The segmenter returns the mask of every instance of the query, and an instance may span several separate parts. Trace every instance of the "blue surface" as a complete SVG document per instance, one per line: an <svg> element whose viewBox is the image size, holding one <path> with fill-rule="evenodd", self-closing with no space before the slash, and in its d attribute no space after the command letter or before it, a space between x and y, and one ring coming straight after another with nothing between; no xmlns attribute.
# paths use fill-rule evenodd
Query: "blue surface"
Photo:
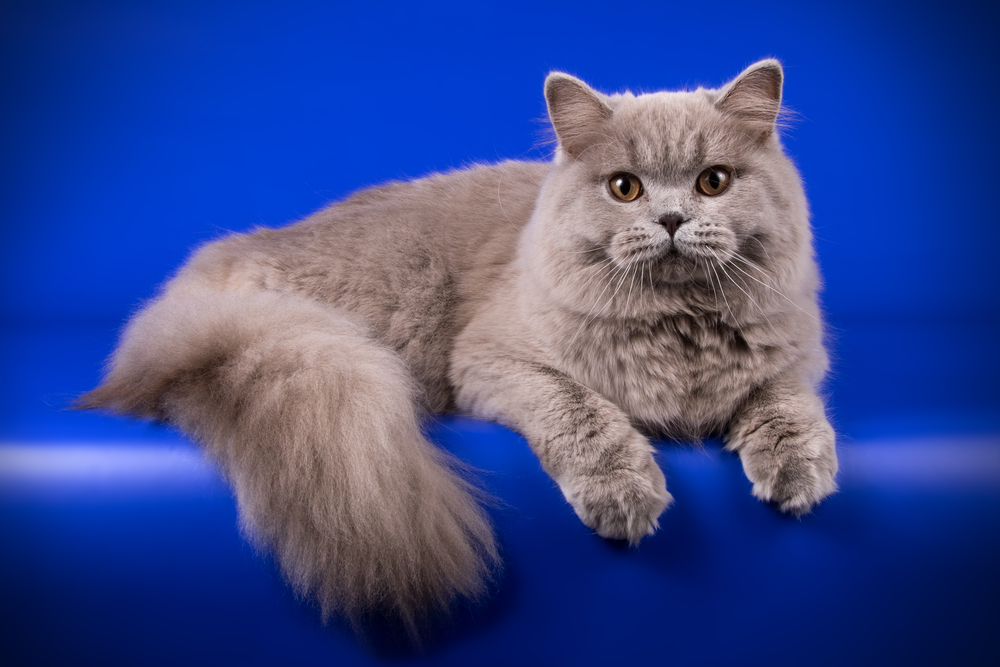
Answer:
<svg viewBox="0 0 1000 667"><path fill-rule="evenodd" d="M598 539L577 521L518 436L496 425L449 417L435 424L436 439L483 471L480 478L500 501L493 512L507 563L489 603L476 609L460 609L422 655L409 655L382 643L363 648L345 628L321 626L315 609L294 600L267 558L254 553L237 534L235 508L226 487L194 448L182 441L88 446L76 444L0 448L0 527L7 543L2 556L5 648L18 664L296 664L312 661L372 663L391 658L436 665L585 664L648 657L682 665L996 664L1000 549L1000 438L994 436L855 443L842 447L841 492L803 520L789 519L752 499L738 461L711 442L701 449L668 444L660 450L676 505L663 517L661 531L634 550Z"/></svg>
<svg viewBox="0 0 1000 667"><path fill-rule="evenodd" d="M761 4L445 3L431 7L384 3L33 0L0 5L0 253L0 664L496 664L612 664L631 658L676 665L991 665L1000 663L1000 573L1000 289L1000 228L988 158L998 153L996 10L945 3L765 3ZM451 416L432 425L433 438L475 466L498 501L494 517L507 562L489 599L480 607L459 609L420 656L380 638L366 647L341 626L324 627L310 604L295 600L266 556L255 553L239 535L230 491L187 441L165 428L61 409L94 384L122 321L184 258L192 246L229 230L286 223L368 184L486 160L545 157L541 81L550 69L568 70L605 91L720 84L753 61L773 54L786 66L785 102L795 112L785 143L803 173L813 210L835 365L828 386L830 413L841 438L841 492L800 521L781 516L752 498L738 461L710 441L702 449L664 442L660 454L676 504L663 516L661 531L633 551L598 539L580 524L518 436L493 425Z"/></svg>

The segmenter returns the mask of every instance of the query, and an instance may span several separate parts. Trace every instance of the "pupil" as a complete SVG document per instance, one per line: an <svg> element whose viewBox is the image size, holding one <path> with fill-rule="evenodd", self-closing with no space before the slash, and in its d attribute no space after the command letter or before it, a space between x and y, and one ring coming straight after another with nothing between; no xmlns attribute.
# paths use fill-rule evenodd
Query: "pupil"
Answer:
<svg viewBox="0 0 1000 667"><path fill-rule="evenodd" d="M721 184L721 180L719 172L712 172L709 177L709 183L712 189L715 190L719 189Z"/></svg>
<svg viewBox="0 0 1000 667"><path fill-rule="evenodd" d="M624 195L628 195L631 189L631 184L629 180L621 177L618 181L618 188L620 192Z"/></svg>

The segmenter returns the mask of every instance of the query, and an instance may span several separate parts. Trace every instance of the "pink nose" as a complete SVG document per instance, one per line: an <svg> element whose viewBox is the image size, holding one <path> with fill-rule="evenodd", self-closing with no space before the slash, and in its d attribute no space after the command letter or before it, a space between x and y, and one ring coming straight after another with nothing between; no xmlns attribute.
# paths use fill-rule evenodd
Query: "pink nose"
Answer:
<svg viewBox="0 0 1000 667"><path fill-rule="evenodd" d="M678 227L685 221L681 215L677 213L668 213L660 216L657 221L661 225L665 226L671 238L673 238Z"/></svg>

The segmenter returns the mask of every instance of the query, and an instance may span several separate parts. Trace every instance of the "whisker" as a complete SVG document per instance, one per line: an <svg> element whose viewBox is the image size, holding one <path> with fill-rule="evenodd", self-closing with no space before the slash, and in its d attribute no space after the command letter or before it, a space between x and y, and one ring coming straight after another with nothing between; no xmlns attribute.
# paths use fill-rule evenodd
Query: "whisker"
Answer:
<svg viewBox="0 0 1000 667"><path fill-rule="evenodd" d="M595 301L595 306L591 308L591 314L598 303L599 303L604 295L614 282L616 278L620 275L624 277L627 267L619 265L615 265L615 268L611 271L611 275L607 277L607 283L604 288Z"/></svg>
<svg viewBox="0 0 1000 667"><path fill-rule="evenodd" d="M736 327L742 338L743 334L741 328L739 327L739 323L732 310L725 295L721 279L716 271L714 266L709 264L710 267L719 283L719 291L723 294L724 301Z"/></svg>
<svg viewBox="0 0 1000 667"><path fill-rule="evenodd" d="M615 263L614 259L610 257L606 259L593 265L600 268L606 268L611 265Z"/></svg>
<svg viewBox="0 0 1000 667"><path fill-rule="evenodd" d="M608 248L599 245L595 245L597 246L584 250L577 251L567 250L562 250L560 253L570 255L579 255L592 253L597 252L606 252ZM615 244L613 243L608 246L611 247Z"/></svg>
<svg viewBox="0 0 1000 667"><path fill-rule="evenodd" d="M757 242L760 246L764 252L767 257L768 263L773 265L774 263L770 256L768 251L765 245L755 236L751 235L747 237Z"/></svg>
<svg viewBox="0 0 1000 667"><path fill-rule="evenodd" d="M771 323L764 310L756 300L751 296L747 290L740 286L740 285L726 270L724 265L718 257L715 252L710 249L709 250L719 263L718 266L729 279L731 283L747 296L750 300L760 311L765 320L774 332L773 324ZM745 283L744 286L749 287Z"/></svg>
<svg viewBox="0 0 1000 667"><path fill-rule="evenodd" d="M583 322L574 334L566 346L566 350L571 349L573 343L579 334L586 326L605 293L614 281L620 271L624 274L626 267L618 266L612 273L606 285L595 301L591 309L585 317Z"/></svg>
<svg viewBox="0 0 1000 667"><path fill-rule="evenodd" d="M709 280L712 289L715 302L716 310L717 311L719 310L718 299L718 293L716 292L715 283L711 275L708 270L710 267L707 258L703 258L705 263L705 270L706 276Z"/></svg>
<svg viewBox="0 0 1000 667"><path fill-rule="evenodd" d="M639 266L640 272L637 288L637 300L639 303L643 303L641 292L643 288L643 281L645 274L646 266L646 262L642 261Z"/></svg>
<svg viewBox="0 0 1000 667"><path fill-rule="evenodd" d="M771 285L760 280L747 272L736 264L730 264L733 268L738 270L746 276L762 285L771 289L777 292L777 290ZM772 279L764 270L756 266L738 254L734 254L734 259L747 263L751 268L755 268L760 271L766 280L771 281Z"/></svg>
<svg viewBox="0 0 1000 667"><path fill-rule="evenodd" d="M743 271L745 275L771 290L783 298L800 311L815 321L821 323L820 319L802 308L792 300L780 291ZM763 270L750 263L750 265L762 271ZM747 260L740 257L741 260L749 263ZM740 268L732 263L733 268Z"/></svg>
<svg viewBox="0 0 1000 667"><path fill-rule="evenodd" d="M756 269L759 272L768 280L773 280L773 277L764 269L738 252L733 252L733 257L739 259L752 268Z"/></svg>
<svg viewBox="0 0 1000 667"><path fill-rule="evenodd" d="M609 299L607 305L610 306L621 287L628 273L628 269L630 269L632 265L626 265L618 284L616 285L615 290Z"/></svg>
<svg viewBox="0 0 1000 667"><path fill-rule="evenodd" d="M635 274L632 270L632 277L630 281L630 285L627 297L626 306L624 313L628 317L631 295L635 280ZM641 278L640 281L641 284Z"/></svg>

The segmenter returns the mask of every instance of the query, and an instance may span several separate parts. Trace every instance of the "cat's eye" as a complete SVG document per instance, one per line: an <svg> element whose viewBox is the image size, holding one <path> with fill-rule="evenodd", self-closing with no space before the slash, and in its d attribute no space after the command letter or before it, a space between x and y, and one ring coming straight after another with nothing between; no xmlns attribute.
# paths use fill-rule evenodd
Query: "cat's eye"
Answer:
<svg viewBox="0 0 1000 667"><path fill-rule="evenodd" d="M720 166L712 166L705 170L699 174L696 184L698 191L707 196L715 196L721 194L729 188L731 181L731 173L728 168Z"/></svg>
<svg viewBox="0 0 1000 667"><path fill-rule="evenodd" d="M609 178L609 188L613 196L622 201L629 202L634 200L642 194L643 190L641 181L635 175L627 173L616 173Z"/></svg>

